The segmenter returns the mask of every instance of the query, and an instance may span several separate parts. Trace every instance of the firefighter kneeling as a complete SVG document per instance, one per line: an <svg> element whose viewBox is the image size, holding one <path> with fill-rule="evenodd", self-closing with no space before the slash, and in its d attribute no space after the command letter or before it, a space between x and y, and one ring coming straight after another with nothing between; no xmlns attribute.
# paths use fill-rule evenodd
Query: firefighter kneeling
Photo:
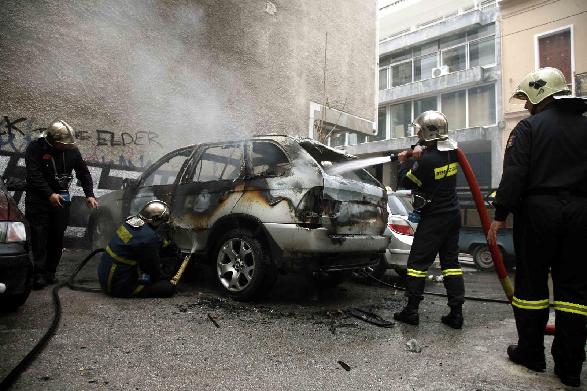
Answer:
<svg viewBox="0 0 587 391"><path fill-rule="evenodd" d="M147 203L137 215L129 217L117 230L103 254L98 270L98 275L101 287L107 294L117 297L171 297L175 292L175 286L168 281L161 279L160 256L161 250L168 245L168 241L163 240L156 231L158 227L168 222L170 217L169 208L165 202L155 200ZM140 278L146 274L148 278Z"/></svg>

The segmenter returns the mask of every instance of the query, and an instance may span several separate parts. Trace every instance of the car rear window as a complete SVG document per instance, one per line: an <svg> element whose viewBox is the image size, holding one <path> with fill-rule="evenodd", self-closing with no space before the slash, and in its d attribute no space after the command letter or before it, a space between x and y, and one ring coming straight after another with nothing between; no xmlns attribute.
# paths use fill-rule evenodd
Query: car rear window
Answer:
<svg viewBox="0 0 587 391"><path fill-rule="evenodd" d="M407 216L413 209L412 205L407 198L401 197L395 195L389 194L388 197L388 203L391 213L396 215L400 215Z"/></svg>
<svg viewBox="0 0 587 391"><path fill-rule="evenodd" d="M336 150L312 140L305 140L298 143L302 148L311 155L318 164L324 169L329 168L324 164L343 162L353 160L355 157ZM381 184L370 174L364 169L359 169L335 174L344 178L358 181L381 187Z"/></svg>

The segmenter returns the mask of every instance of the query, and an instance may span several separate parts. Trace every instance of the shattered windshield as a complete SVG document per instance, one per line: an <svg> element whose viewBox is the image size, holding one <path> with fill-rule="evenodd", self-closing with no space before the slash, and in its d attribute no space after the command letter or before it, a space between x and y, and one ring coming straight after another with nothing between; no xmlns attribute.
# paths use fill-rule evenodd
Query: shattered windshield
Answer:
<svg viewBox="0 0 587 391"><path fill-rule="evenodd" d="M313 140L304 140L299 142L299 143L316 161L322 168L326 170L332 166L332 164L354 160L355 157L322 144L318 143ZM370 174L364 169L359 169L336 174L336 175L347 179L363 182L376 186L381 186L381 184Z"/></svg>

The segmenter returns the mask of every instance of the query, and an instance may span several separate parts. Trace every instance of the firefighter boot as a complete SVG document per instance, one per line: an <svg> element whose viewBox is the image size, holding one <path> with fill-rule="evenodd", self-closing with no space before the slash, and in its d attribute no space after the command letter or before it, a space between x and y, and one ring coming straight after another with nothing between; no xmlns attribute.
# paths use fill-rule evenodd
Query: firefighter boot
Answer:
<svg viewBox="0 0 587 391"><path fill-rule="evenodd" d="M522 352L518 345L510 345L507 349L507 353L511 361L517 364L522 365L531 370L538 372L544 372L546 367L545 361L544 354L541 356L537 354L533 355L526 354Z"/></svg>
<svg viewBox="0 0 587 391"><path fill-rule="evenodd" d="M445 324L454 329L461 329L463 324L462 305L452 306L451 305L449 314L441 317L441 321Z"/></svg>
<svg viewBox="0 0 587 391"><path fill-rule="evenodd" d="M407 305L403 308L401 312L394 313L394 319L401 322L413 325L419 325L419 316L418 312L419 306L419 299L417 298L409 297Z"/></svg>

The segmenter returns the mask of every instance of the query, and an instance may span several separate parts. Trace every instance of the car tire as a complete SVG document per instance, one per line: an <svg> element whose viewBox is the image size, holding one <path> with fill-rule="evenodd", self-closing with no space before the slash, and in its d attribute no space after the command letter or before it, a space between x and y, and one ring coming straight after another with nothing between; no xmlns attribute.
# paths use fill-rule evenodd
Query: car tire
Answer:
<svg viewBox="0 0 587 391"><path fill-rule="evenodd" d="M97 214L91 221L90 228L90 243L93 249L106 248L111 238L115 231L114 223L110 217L104 214Z"/></svg>
<svg viewBox="0 0 587 391"><path fill-rule="evenodd" d="M231 297L237 300L246 301L256 298L270 290L276 281L276 270L264 243L248 229L239 228L228 231L218 241L214 252L216 263L216 274L220 287Z"/></svg>
<svg viewBox="0 0 587 391"><path fill-rule="evenodd" d="M473 254L473 258L476 268L481 271L489 271L494 270L494 265L490 250L487 245L481 245L474 248ZM502 252L502 258L503 256L503 250Z"/></svg>
<svg viewBox="0 0 587 391"><path fill-rule="evenodd" d="M27 291L21 294L7 297L0 300L0 311L14 311L24 304L28 298L30 294L30 288Z"/></svg>

